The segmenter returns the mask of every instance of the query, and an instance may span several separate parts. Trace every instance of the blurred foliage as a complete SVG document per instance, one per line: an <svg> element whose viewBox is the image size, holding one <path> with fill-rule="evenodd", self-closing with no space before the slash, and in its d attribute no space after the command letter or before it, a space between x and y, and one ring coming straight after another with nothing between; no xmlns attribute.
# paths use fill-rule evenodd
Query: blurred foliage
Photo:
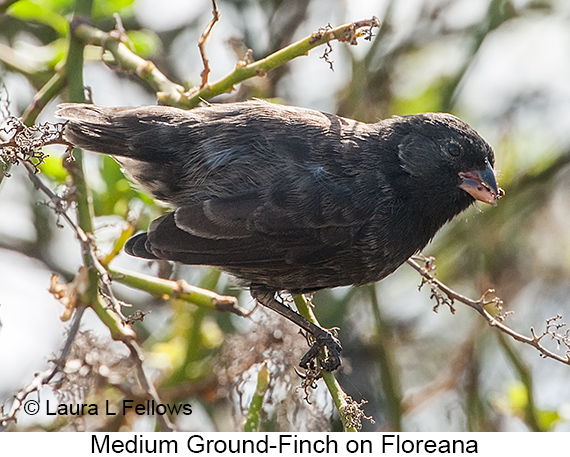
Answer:
<svg viewBox="0 0 570 457"><path fill-rule="evenodd" d="M427 251L437 256L438 278L476 299L490 286L521 316L512 322L524 332L558 312L570 315L567 299L570 252L567 229L555 225L570 214L568 176L570 138L529 158L525 156L525 139L537 134L517 128L517 119L524 115L538 122L543 114L523 112L524 103L501 106L492 120L479 117L461 102L471 72L497 31L507 33L519 21L539 21L557 17L570 26L568 8L555 1L488 0L484 13L467 18L458 11L468 3L460 0L420 1L402 26L400 7L406 2L386 1L370 2L383 25L372 42L361 42L356 49L334 44L335 65L347 74L335 93L322 94L341 115L371 122L391 115L443 110L453 112L487 131L494 141L502 187L507 191L497 208L474 209L444 229ZM378 285L321 292L315 296L316 311L324 327L339 326L346 359L339 381L353 398L369 400L364 409L376 422L365 424L364 430L570 430L568 419L561 412L570 399L560 392L555 403L545 391L563 392L566 370L513 343L509 349L497 343L492 330L483 327L475 314L461 309L454 317L444 310L433 316L427 292L417 293L418 277L404 269ZM268 362L270 382L262 404L256 396L253 430L336 430L339 426L323 386L309 393L310 403L306 402L294 369L305 347L294 327L257 309L250 320L197 308L172 298L166 302L120 289L117 295L150 315L134 324L163 402L191 402L196 419L178 424L181 429L210 430L242 430L255 390L257 374ZM0 1L0 77L23 76L33 91L39 91L57 73L66 57L73 0ZM252 48L254 58L261 58L336 18L324 13L344 10L343 1L218 0L223 21L215 26L212 42L218 39L216 32L227 27L234 36L233 49ZM199 10L182 26L154 31L140 24L136 0L95 0L92 22L104 32L114 29L118 12L126 29L129 47L136 53L155 62L174 81L179 62L187 57L179 49L194 43L209 19L210 2L197 2ZM112 158L100 157L87 170L97 221L126 220L143 230L163 209L135 187ZM31 189L21 203L32 208L36 240L21 240L16 233L3 235L0 248L16 250L43 262L50 270L70 280L75 271L52 250L57 238L56 217L36 202L42 199ZM242 84L222 101L261 97L287 99L288 90L303 96L319 87L304 67L289 64ZM152 265L155 274L187 279L190 283L236 295L241 291L231 279L207 268ZM109 379L91 372L88 392L81 395L93 402L129 396L117 386L129 379L131 367L120 366ZM68 182L68 171L56 152L40 168L56 189ZM82 425L89 429L135 428L136 417L125 417L120 424L101 417ZM112 74L116 69L99 48L87 48L87 59ZM110 84L127 81L152 95L149 86L118 70ZM62 417L51 429L71 429L79 425ZM113 345L96 344L98 352L117 353ZM200 62L196 62L197 74L185 75L186 80L199 81ZM246 293L241 295L244 306L252 304ZM64 88L56 101L68 99ZM304 80L308 88L290 86ZM365 17L343 17L340 23ZM549 380L543 373L549 369L555 374ZM2 181L1 194L12 181ZM526 360L523 371L517 360ZM97 232L103 242L108 236Z"/></svg>

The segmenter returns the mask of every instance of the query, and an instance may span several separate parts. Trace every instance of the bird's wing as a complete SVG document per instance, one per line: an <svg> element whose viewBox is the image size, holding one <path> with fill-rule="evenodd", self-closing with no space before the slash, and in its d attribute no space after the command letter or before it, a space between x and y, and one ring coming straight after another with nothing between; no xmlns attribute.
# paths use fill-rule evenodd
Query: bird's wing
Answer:
<svg viewBox="0 0 570 457"><path fill-rule="evenodd" d="M339 187L336 194L324 194L318 186L303 194L296 193L292 188L278 196L262 195L257 191L232 197L206 200L200 203L182 206L152 224L147 235L131 241L127 247L129 253L142 257L154 257L175 260L190 264L207 264L221 266L232 266L279 263L298 264L315 264L325 260L353 242L365 220L361 205L352 204L349 197L343 197Z"/></svg>

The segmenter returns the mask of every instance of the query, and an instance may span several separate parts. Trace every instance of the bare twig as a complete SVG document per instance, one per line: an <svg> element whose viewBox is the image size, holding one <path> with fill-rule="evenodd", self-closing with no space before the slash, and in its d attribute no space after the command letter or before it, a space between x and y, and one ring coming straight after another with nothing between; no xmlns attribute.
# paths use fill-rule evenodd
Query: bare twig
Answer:
<svg viewBox="0 0 570 457"><path fill-rule="evenodd" d="M10 115L4 122L2 128L0 128L0 158L6 166L10 164L14 165L23 162L29 165L34 169L34 173L38 173L38 165L43 163L45 156L41 149L46 145L55 144L68 144L63 138L63 124L44 123L27 127L21 119Z"/></svg>
<svg viewBox="0 0 570 457"><path fill-rule="evenodd" d="M168 79L152 62L144 59L133 53L123 41L117 32L107 33L84 23L72 23L72 35L84 43L99 46L111 53L118 68L134 73L149 83L156 92L159 100L166 104L183 108L191 108L196 106L202 101L224 93L231 92L236 84L255 76L263 76L269 71L295 58L306 55L310 50L335 40L355 45L362 36L368 41L372 35L372 29L380 26L379 20L375 17L365 20L357 21L333 28L327 29L326 33L321 30L262 59L253 62L241 61L234 70L216 82L208 83L209 67L204 48L213 26L219 18L219 13L215 7L212 20L202 34L200 48L204 65L201 85L186 92L184 88Z"/></svg>
<svg viewBox="0 0 570 457"><path fill-rule="evenodd" d="M49 199L52 208L58 217L63 217L65 220L73 230L80 242L84 244L89 244L89 238L85 232L73 221L67 212L69 206L69 202L67 198L62 198L54 192L37 176L36 171L33 166L26 163L26 169L31 181L37 189L42 191Z"/></svg>
<svg viewBox="0 0 570 457"><path fill-rule="evenodd" d="M90 306L109 329L113 338L122 342L129 348L136 366L139 380L148 399L152 399L160 403L156 390L143 367L142 351L134 339L135 335L129 325L133 319L123 315L121 309L123 304L116 299L111 284L111 277L107 269L100 259L93 236L87 233L68 213L71 202L69 196L63 197L57 194L39 178L37 164L30 159L38 156L45 144L67 144L62 137L61 125L46 124L38 127L27 127L21 124L20 120L13 118L14 122L4 129L4 134L7 138L0 146L3 154L8 148L19 159L13 163L23 162L33 184L48 197L48 204L72 229L80 242L90 267L82 267L73 282L69 285L57 284L57 278L53 278L51 292L67 307L63 317L67 319L73 316L72 330L54 368L38 374L31 383L17 394L8 413L0 415L2 426L15 419L15 415L22 407L27 396L49 382L63 367L84 310L86 306ZM208 308L233 312L244 317L248 313L237 306L237 300L233 297L225 297L182 283L169 281L167 285L172 296L179 296ZM96 272L95 280L104 291L104 298L100 293L94 302L84 297L90 283L88 269ZM167 431L175 430L168 418L157 417L161 429ZM108 304L115 313L108 313ZM131 279L133 275L125 275ZM107 299L107 305L102 299ZM74 195L73 189L69 194Z"/></svg>
<svg viewBox="0 0 570 457"><path fill-rule="evenodd" d="M153 400L158 404L162 403L161 399L160 399L152 381L148 376L143 366L144 357L140 346L135 341L131 341L127 345L135 362L137 369L139 380L143 389L149 398ZM175 431L174 425L172 424L167 415L157 414L157 420L162 431Z"/></svg>
<svg viewBox="0 0 570 457"><path fill-rule="evenodd" d="M440 281L434 278L430 271L432 263L429 258L424 266L421 265L412 258L406 261L411 267L415 269L430 286L433 292L434 288L445 295L452 305L456 301L460 302L470 307L476 311L487 321L490 326L495 328L508 335L517 341L531 346L538 350L543 358L550 358L570 366L570 349L568 339L563 336L556 339L558 341L564 341L569 350L565 356L560 355L553 352L544 347L541 343L542 338L549 335L553 338L552 333L552 326L549 326L543 334L538 335L532 327L530 329L532 336L530 337L518 333L490 314L485 310L485 306L501 303L500 299L496 297L489 299L487 297L495 292L491 290L487 291L482 297L477 300L473 300L458 293ZM555 331L554 335L559 335ZM420 258L425 261L425 258Z"/></svg>
<svg viewBox="0 0 570 457"><path fill-rule="evenodd" d="M121 307L121 303L117 300L111 287L111 279L107 270L100 260L91 238L73 221L67 212L70 203L56 194L47 186L43 182L35 173L31 166L26 163L26 168L29 174L30 179L36 187L48 196L52 207L58 216L63 218L72 229L83 246L84 251L88 252L93 266L98 273L100 281L104 288L113 309L125 324L129 323L130 319L122 314Z"/></svg>
<svg viewBox="0 0 570 457"><path fill-rule="evenodd" d="M209 75L211 70L209 64L209 60L207 57L205 47L208 40L209 39L214 26L220 19L220 14L216 4L215 0L212 0L212 13L213 17L204 30L200 37L198 41L198 45L203 63L203 70L201 73L201 83L199 87L201 89L205 88L208 84Z"/></svg>
<svg viewBox="0 0 570 457"><path fill-rule="evenodd" d="M114 339L120 340L128 347L137 368L138 377L146 396L160 403L156 390L144 369L142 351L134 339L134 333L128 325L129 319L122 314L121 305L115 297L111 287L109 274L99 259L94 244L91 239L67 214L67 206L62 206L61 199L48 187L41 180L30 166L25 164L33 183L48 196L58 215L62 216L72 229L83 246L85 252L89 253L92 265L97 270L100 282L105 288L113 309L120 318L121 322L117 322L105 309L106 307L102 301L89 304L109 329ZM40 373L29 386L18 394L11 410L14 416L20 408L26 396L37 389L37 386L47 383L57 372L48 372ZM157 419L162 431L173 431L174 427L167 417L159 415ZM80 320L84 307L82 306L75 310L74 319ZM73 338L69 338L65 348L67 352L63 352L66 357Z"/></svg>
<svg viewBox="0 0 570 457"><path fill-rule="evenodd" d="M0 409L0 431L4 431L10 422L16 422L16 415L24 405L25 401L29 395L40 390L43 386L48 384L64 367L70 352L74 339L79 329L82 316L86 307L77 307L64 344L57 357L50 362L54 363L52 368L36 374L31 382L14 396L12 403L8 412L4 413L4 404Z"/></svg>
<svg viewBox="0 0 570 457"><path fill-rule="evenodd" d="M198 105L201 100L206 100L222 93L231 92L236 84L255 76L263 76L269 71L297 57L307 55L310 50L335 40L353 45L357 44L360 37L367 39L371 36L371 29L380 25L379 20L374 16L372 19L359 21L332 28L321 29L307 37L282 49L262 59L244 65L238 64L234 70L219 80L205 87L194 88L182 95L177 105L189 108Z"/></svg>

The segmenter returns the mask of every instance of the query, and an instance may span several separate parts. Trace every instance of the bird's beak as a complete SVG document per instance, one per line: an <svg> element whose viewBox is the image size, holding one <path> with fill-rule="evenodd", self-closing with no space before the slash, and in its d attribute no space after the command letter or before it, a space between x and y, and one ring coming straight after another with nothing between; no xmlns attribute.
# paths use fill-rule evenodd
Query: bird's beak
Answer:
<svg viewBox="0 0 570 457"><path fill-rule="evenodd" d="M504 195L504 191L498 187L493 169L488 162L485 169L459 173L460 183L458 187L467 192L477 200L490 204L493 206L497 206L497 200Z"/></svg>

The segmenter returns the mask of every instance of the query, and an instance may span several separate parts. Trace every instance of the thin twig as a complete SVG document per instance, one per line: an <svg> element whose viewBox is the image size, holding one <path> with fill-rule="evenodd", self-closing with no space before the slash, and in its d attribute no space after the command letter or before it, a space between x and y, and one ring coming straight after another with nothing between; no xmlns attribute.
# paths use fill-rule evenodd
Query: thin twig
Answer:
<svg viewBox="0 0 570 457"><path fill-rule="evenodd" d="M570 366L570 355L562 356L551 351L544 347L540 342L543 337L550 334L546 332L541 335L536 334L534 328L530 328L532 336L528 337L515 331L498 320L486 311L484 307L490 304L497 303L497 299L486 300L488 293L485 293L480 299L476 300L471 299L460 294L433 277L430 273L430 268L420 264L411 258L406 262L420 274L429 285L436 288L445 294L452 303L456 301L460 302L470 307L476 311L487 321L490 326L495 328L508 335L517 341L531 346L538 350L543 358L550 358Z"/></svg>
<svg viewBox="0 0 570 457"><path fill-rule="evenodd" d="M66 85L66 80L57 69L52 77L34 96L31 102L22 116L24 124L28 125L32 125L41 112L49 102L58 95Z"/></svg>
<svg viewBox="0 0 570 457"><path fill-rule="evenodd" d="M80 327L80 323L84 312L86 308L83 306L76 308L69 330L66 337L66 340L57 357L50 361L54 364L52 368L36 374L31 382L14 396L10 409L7 413L4 413L4 406L0 410L0 431L4 431L10 422L15 422L17 413L24 406L24 402L31 393L38 392L43 386L48 384L65 366L68 357L75 338Z"/></svg>
<svg viewBox="0 0 570 457"><path fill-rule="evenodd" d="M143 364L144 358L142 350L138 344L134 341L129 341L131 342L125 343L129 349L137 367L138 377L139 380L143 389L150 399L154 400L156 404L163 403L159 397L154 385L144 369ZM157 416L157 420L162 431L167 431L172 432L176 430L174 426L167 415L159 414Z"/></svg>
<svg viewBox="0 0 570 457"><path fill-rule="evenodd" d="M121 311L122 305L115 297L111 284L111 279L109 273L100 260L95 248L91 239L71 218L67 213L67 206L62 198L57 195L47 186L43 182L34 172L29 164L25 163L30 179L36 187L47 195L51 202L57 215L63 217L67 223L72 229L81 243L83 247L84 252L88 252L92 265L96 270L99 276L100 283L104 286L107 296L111 302L113 309L125 324L130 322L129 318L125 317Z"/></svg>
<svg viewBox="0 0 570 457"><path fill-rule="evenodd" d="M82 267L74 282L83 286L91 283L91 275L88 271L95 272L96 285L102 286L114 312L110 313L100 294L94 301L83 296L87 287L71 299L64 288L59 290L62 302L64 298L69 306L68 313L73 313L74 322L67 341L53 369L38 374L30 384L16 395L9 412L0 416L3 426L15 419L15 415L22 407L27 396L49 382L63 367L86 306L91 307L110 331L113 338L122 342L129 348L137 368L138 378L144 390L146 397L160 403L156 390L144 369L142 351L135 341L135 335L129 325L130 319L124 316L121 311L122 304L115 298L111 285L111 276L101 261L92 236L70 217L67 210L71 207L69 199L60 197L36 175L37 167L25 160L24 165L33 184L48 197L51 208L71 227L81 244L86 264L89 268ZM207 294L201 290L180 282L170 282L170 293L174 296L178 294L195 301L207 303L208 307L220 310L231 311L243 316L247 313L237 306L237 300L233 297L224 297L213 293ZM165 431L173 431L174 427L168 418L160 416L157 420L161 429Z"/></svg>
<svg viewBox="0 0 570 457"><path fill-rule="evenodd" d="M212 0L212 6L213 8L212 13L213 17L204 30L200 37L198 41L198 45L203 63L203 70L201 73L201 83L199 88L202 89L208 86L208 82L209 76L211 70L209 64L209 60L207 57L205 47L208 40L209 39L214 26L220 19L220 14L216 4L215 0Z"/></svg>
<svg viewBox="0 0 570 457"><path fill-rule="evenodd" d="M142 351L134 339L134 333L127 324L129 319L121 314L121 306L113 293L109 274L99 259L91 239L68 215L65 207L61 207L61 199L48 187L42 181L33 171L30 165L26 165L30 178L37 188L47 195L54 206L58 215L62 216L73 230L84 248L84 252L88 252L91 264L97 271L100 282L105 288L116 315L122 320L118 322L106 309L106 305L99 300L95 303L90 303L89 305L109 329L113 338L122 341L129 349L137 368L138 378L147 397L161 403L155 388L144 369ZM56 373L45 372L38 375L30 385L17 398L15 414L23 402L18 398L28 396L40 382L47 383ZM157 420L162 431L174 431L174 426L167 417L158 415ZM80 319L84 308L76 308L74 319ZM68 343L65 347L69 351ZM66 357L68 352L65 352Z"/></svg>
<svg viewBox="0 0 570 457"><path fill-rule="evenodd" d="M310 50L334 40L356 45L359 37L370 38L372 28L380 26L379 20L374 16L372 19L358 21L333 28L322 29L305 38L282 49L264 58L254 62L248 63L243 62L238 64L234 70L219 80L205 87L192 89L183 95L176 106L191 108L198 105L201 100L206 100L222 93L231 92L236 84L255 76L263 76L269 71L297 57L307 55Z"/></svg>
<svg viewBox="0 0 570 457"><path fill-rule="evenodd" d="M85 43L102 47L111 53L118 68L134 73L147 82L155 91L159 100L166 104L183 108L191 108L196 106L202 101L224 93L231 92L235 85L254 76L262 76L269 71L297 57L307 55L310 50L334 40L356 45L359 38L370 39L373 29L380 26L379 20L375 16L371 19L357 21L326 30L326 33L321 30L266 57L254 62L240 62L233 71L212 84L201 85L186 92L183 87L171 81L150 61L146 60L135 54L123 43L117 33L107 33L84 23L72 24L72 35ZM202 74L202 82L208 77L209 72L205 70ZM209 32L207 27L204 33Z"/></svg>

